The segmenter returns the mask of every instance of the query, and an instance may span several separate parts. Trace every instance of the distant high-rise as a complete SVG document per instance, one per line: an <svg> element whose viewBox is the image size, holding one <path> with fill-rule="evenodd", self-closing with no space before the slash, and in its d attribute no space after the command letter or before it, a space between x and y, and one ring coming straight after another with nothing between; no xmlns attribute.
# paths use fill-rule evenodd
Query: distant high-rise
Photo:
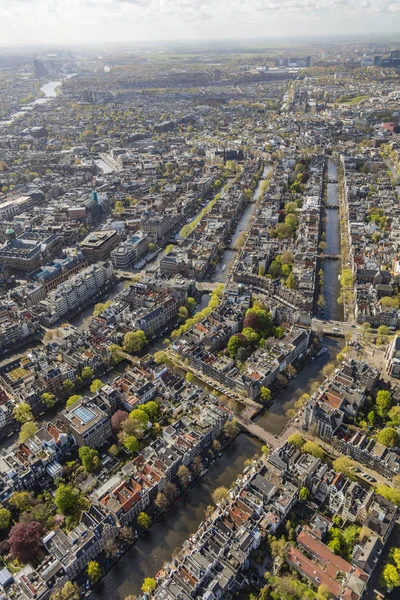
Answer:
<svg viewBox="0 0 400 600"><path fill-rule="evenodd" d="M35 77L38 79L45 77L48 73L42 62L36 59L35 59L33 64L34 68Z"/></svg>

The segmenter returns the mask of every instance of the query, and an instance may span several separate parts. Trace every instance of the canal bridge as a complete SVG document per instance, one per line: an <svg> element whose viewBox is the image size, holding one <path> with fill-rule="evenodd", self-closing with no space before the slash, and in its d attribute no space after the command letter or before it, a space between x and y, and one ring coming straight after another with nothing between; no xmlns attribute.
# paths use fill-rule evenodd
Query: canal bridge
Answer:
<svg viewBox="0 0 400 600"><path fill-rule="evenodd" d="M256 423L249 419L239 416L235 415L235 419L240 426L250 435L258 439L269 446L272 450L278 448L281 444L281 440L277 438L272 434L264 429Z"/></svg>
<svg viewBox="0 0 400 600"><path fill-rule="evenodd" d="M349 332L353 334L362 332L362 328L359 324L352 322L348 322L328 320L324 320L313 317L311 325L312 329L318 331L322 331L323 334L328 335L334 337L345 337L345 334Z"/></svg>
<svg viewBox="0 0 400 600"><path fill-rule="evenodd" d="M334 209L338 210L339 208L339 207L338 203L330 203L325 206L326 209Z"/></svg>
<svg viewBox="0 0 400 600"><path fill-rule="evenodd" d="M320 255L320 258L323 260L340 260L341 258L342 257L338 254L334 254L324 253Z"/></svg>
<svg viewBox="0 0 400 600"><path fill-rule="evenodd" d="M338 182L337 178L328 178L327 181L328 184L337 184Z"/></svg>

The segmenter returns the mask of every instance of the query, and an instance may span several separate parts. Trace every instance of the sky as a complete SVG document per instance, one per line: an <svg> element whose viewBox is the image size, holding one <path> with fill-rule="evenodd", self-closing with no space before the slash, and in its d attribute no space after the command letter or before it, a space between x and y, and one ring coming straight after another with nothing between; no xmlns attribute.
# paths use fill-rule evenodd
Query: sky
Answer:
<svg viewBox="0 0 400 600"><path fill-rule="evenodd" d="M24 45L33 43L60 44L86 41L102 43L181 39L209 39L300 36L358 34L398 33L400 29L400 0L0 0L0 19L1 23L0 44Z"/></svg>

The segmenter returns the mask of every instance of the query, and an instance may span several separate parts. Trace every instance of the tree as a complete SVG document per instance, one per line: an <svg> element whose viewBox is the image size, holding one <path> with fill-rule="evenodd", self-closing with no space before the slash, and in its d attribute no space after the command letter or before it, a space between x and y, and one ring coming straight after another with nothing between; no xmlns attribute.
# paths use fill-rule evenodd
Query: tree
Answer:
<svg viewBox="0 0 400 600"><path fill-rule="evenodd" d="M90 379L93 377L94 373L93 369L91 367L87 366L85 366L81 371L81 375L84 380L86 379Z"/></svg>
<svg viewBox="0 0 400 600"><path fill-rule="evenodd" d="M301 435L297 433L295 433L289 436L287 441L299 449L303 446L305 442Z"/></svg>
<svg viewBox="0 0 400 600"><path fill-rule="evenodd" d="M26 442L29 439L33 437L38 430L39 429L36 423L32 421L23 424L20 431L18 441L20 443Z"/></svg>
<svg viewBox="0 0 400 600"><path fill-rule="evenodd" d="M264 456L268 456L269 454L269 447L267 445L263 445L262 448L262 452Z"/></svg>
<svg viewBox="0 0 400 600"><path fill-rule="evenodd" d="M91 582L94 583L100 579L101 573L101 569L99 563L96 561L89 561L88 565L87 566L87 574Z"/></svg>
<svg viewBox="0 0 400 600"><path fill-rule="evenodd" d="M323 584L321 584L318 588L316 599L317 600L331 600L331 598L333 598L332 592L330 590L327 585Z"/></svg>
<svg viewBox="0 0 400 600"><path fill-rule="evenodd" d="M367 418L368 422L371 427L373 426L375 422L376 416L375 412L372 410L368 413ZM399 423L400 425L400 422Z"/></svg>
<svg viewBox="0 0 400 600"><path fill-rule="evenodd" d="M56 399L55 395L50 393L46 393L48 392L42 394L41 398L48 409L54 407Z"/></svg>
<svg viewBox="0 0 400 600"><path fill-rule="evenodd" d="M181 321L185 322L188 319L189 315L188 309L184 306L181 306L178 311L178 315Z"/></svg>
<svg viewBox="0 0 400 600"><path fill-rule="evenodd" d="M158 492L158 493L155 500L155 504L159 509L159 510L163 512L168 509L169 505L169 503L164 493L162 492Z"/></svg>
<svg viewBox="0 0 400 600"><path fill-rule="evenodd" d="M167 499L170 505L176 498L178 493L176 486L171 482L167 482L163 489L163 492Z"/></svg>
<svg viewBox="0 0 400 600"><path fill-rule="evenodd" d="M221 444L218 439L214 439L212 443L212 447L213 451L218 452L220 452L221 448Z"/></svg>
<svg viewBox="0 0 400 600"><path fill-rule="evenodd" d="M74 388L75 387L73 382L71 380L67 379L63 382L63 388L65 392L70 393Z"/></svg>
<svg viewBox="0 0 400 600"><path fill-rule="evenodd" d="M382 429L379 433L377 438L379 442L386 446L386 447L390 447L390 448L396 445L398 441L398 437L397 430L393 427L389 427Z"/></svg>
<svg viewBox="0 0 400 600"><path fill-rule="evenodd" d="M382 572L382 580L387 589L391 590L396 587L400 586L400 574L394 565L389 563L384 568Z"/></svg>
<svg viewBox="0 0 400 600"><path fill-rule="evenodd" d="M121 432L123 427L124 422L128 419L129 415L130 414L126 411L122 410L117 410L111 418L111 427L114 434L117 434Z"/></svg>
<svg viewBox="0 0 400 600"><path fill-rule="evenodd" d="M188 382L192 384L194 383L195 379L194 375L190 372L189 371L186 373L185 380Z"/></svg>
<svg viewBox="0 0 400 600"><path fill-rule="evenodd" d="M45 533L44 527L40 523L33 521L15 524L12 529L9 536L10 554L15 558L25 564L36 559L39 553L39 549L41 545L42 539Z"/></svg>
<svg viewBox="0 0 400 600"><path fill-rule="evenodd" d="M77 402L83 397L80 395L78 395L76 394L69 397L66 403L66 407L68 408L73 405Z"/></svg>
<svg viewBox="0 0 400 600"><path fill-rule="evenodd" d="M387 336L391 334L391 330L386 326L384 325L382 325L378 327L377 331L379 336Z"/></svg>
<svg viewBox="0 0 400 600"><path fill-rule="evenodd" d="M139 447L139 443L137 437L133 435L129 435L124 439L123 444L127 451L132 454L138 451Z"/></svg>
<svg viewBox="0 0 400 600"><path fill-rule="evenodd" d="M93 393L96 393L99 389L103 387L104 384L103 383L100 379L94 379L90 387L90 391Z"/></svg>
<svg viewBox="0 0 400 600"><path fill-rule="evenodd" d="M322 460L325 457L325 453L323 449L316 443L311 441L307 441L302 447L301 451L304 453L308 453L317 458Z"/></svg>
<svg viewBox="0 0 400 600"><path fill-rule="evenodd" d="M196 308L197 303L193 297L188 297L186 303L187 308L189 313L192 314L193 314Z"/></svg>
<svg viewBox="0 0 400 600"><path fill-rule="evenodd" d="M141 409L149 416L147 417L154 419L158 413L159 411L159 405L153 400L151 400L141 405Z"/></svg>
<svg viewBox="0 0 400 600"><path fill-rule="evenodd" d="M177 474L179 479L183 485L187 485L189 481L190 477L190 473L188 468L184 465L180 465Z"/></svg>
<svg viewBox="0 0 400 600"><path fill-rule="evenodd" d="M138 331L126 333L124 337L124 343L123 348L126 352L130 353L139 352L148 342L146 336L142 330L138 330Z"/></svg>
<svg viewBox="0 0 400 600"><path fill-rule="evenodd" d="M149 418L146 412L140 408L132 410L129 416L129 421L134 427L133 433L138 437L143 437L143 435L148 429Z"/></svg>
<svg viewBox="0 0 400 600"><path fill-rule="evenodd" d="M105 541L104 547L104 551L107 558L113 558L117 556L119 549L119 547L115 540L111 538L110 538Z"/></svg>
<svg viewBox="0 0 400 600"><path fill-rule="evenodd" d="M395 426L396 427L400 426L400 406L394 406L389 410L388 415L389 420L390 418L391 425Z"/></svg>
<svg viewBox="0 0 400 600"><path fill-rule="evenodd" d="M333 468L336 472L340 472L346 477L352 480L356 479L354 472L355 462L347 457L343 456L333 461Z"/></svg>
<svg viewBox="0 0 400 600"><path fill-rule="evenodd" d="M151 525L151 519L149 515L145 512L140 512L137 518L138 525L143 529L148 529Z"/></svg>
<svg viewBox="0 0 400 600"><path fill-rule="evenodd" d="M239 349L245 345L247 341L244 337L245 336L237 335L233 335L229 340L227 346L228 351L230 356L235 359L237 353Z"/></svg>
<svg viewBox="0 0 400 600"><path fill-rule="evenodd" d="M153 357L155 362L158 364L171 364L171 362L167 353L163 351L159 351L155 353Z"/></svg>
<svg viewBox="0 0 400 600"><path fill-rule="evenodd" d="M253 329L249 328L244 328L241 333L244 335L248 343L254 346L258 343L260 338L259 334L254 331Z"/></svg>
<svg viewBox="0 0 400 600"><path fill-rule="evenodd" d="M25 511L32 507L34 503L34 498L32 492L22 491L17 491L12 494L8 501L8 504L14 507L21 512Z"/></svg>
<svg viewBox="0 0 400 600"><path fill-rule="evenodd" d="M58 509L59 509L62 514L67 514L75 507L78 502L80 497L80 493L78 489L71 486L64 484L60 484L55 493L54 499Z"/></svg>
<svg viewBox="0 0 400 600"><path fill-rule="evenodd" d="M56 589L50 597L50 600L80 600L81 595L80 594L79 586L75 583L67 581L61 589Z"/></svg>
<svg viewBox="0 0 400 600"><path fill-rule="evenodd" d="M33 417L32 411L28 403L20 403L15 406L15 407L13 411L13 414L16 420L22 423L27 423L28 421L32 421Z"/></svg>
<svg viewBox="0 0 400 600"><path fill-rule="evenodd" d="M79 457L85 470L90 473L98 468L100 464L100 461L98 451L87 446L83 446L78 450Z"/></svg>
<svg viewBox="0 0 400 600"><path fill-rule="evenodd" d="M200 456L195 456L190 466L190 468L192 472L195 476L199 475L203 468L203 464Z"/></svg>
<svg viewBox="0 0 400 600"><path fill-rule="evenodd" d="M142 591L147 594L151 594L155 591L156 587L156 580L153 578L148 578L150 577L146 578L145 578L141 588Z"/></svg>
<svg viewBox="0 0 400 600"><path fill-rule="evenodd" d="M273 327L271 317L269 313L265 310L261 308L255 308L253 305L253 308L247 310L244 321L243 326L245 328L250 328L258 333L263 337L267 337L272 334Z"/></svg>
<svg viewBox="0 0 400 600"><path fill-rule="evenodd" d="M232 439L237 436L240 430L236 420L229 420L224 423L223 430L225 435L228 439Z"/></svg>
<svg viewBox="0 0 400 600"><path fill-rule="evenodd" d="M11 521L11 513L8 509L4 508L0 508L0 530L3 530L8 529Z"/></svg>
<svg viewBox="0 0 400 600"><path fill-rule="evenodd" d="M386 499L390 501L397 506L400 506L400 491L399 491L384 484L380 484L376 486L376 493Z"/></svg>
<svg viewBox="0 0 400 600"><path fill-rule="evenodd" d="M260 397L263 403L264 402L268 402L270 399L271 401L271 392L269 388L262 386L260 390Z"/></svg>
<svg viewBox="0 0 400 600"><path fill-rule="evenodd" d="M213 491L212 494L213 501L217 504L222 501L222 500L227 498L229 493L227 488L223 486L220 486Z"/></svg>
<svg viewBox="0 0 400 600"><path fill-rule="evenodd" d="M308 498L310 494L310 492L306 487L302 487L299 492L299 500L302 501L306 501Z"/></svg>
<svg viewBox="0 0 400 600"><path fill-rule="evenodd" d="M377 393L376 400L376 408L378 415L382 418L386 417L391 406L391 395L389 391L385 390L381 390Z"/></svg>
<svg viewBox="0 0 400 600"><path fill-rule="evenodd" d="M116 201L114 207L114 212L118 214L121 214L124 210L124 204L121 202L123 201Z"/></svg>
<svg viewBox="0 0 400 600"><path fill-rule="evenodd" d="M295 290L297 289L297 285L294 278L293 273L290 273L286 281L286 287L290 289Z"/></svg>

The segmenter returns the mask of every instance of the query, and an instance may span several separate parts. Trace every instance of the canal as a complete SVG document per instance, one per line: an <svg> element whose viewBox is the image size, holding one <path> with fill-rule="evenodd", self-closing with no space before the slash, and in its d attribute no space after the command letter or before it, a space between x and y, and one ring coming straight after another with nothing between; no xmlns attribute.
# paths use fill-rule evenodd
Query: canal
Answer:
<svg viewBox="0 0 400 600"><path fill-rule="evenodd" d="M241 217L238 222L234 235L232 236L231 247L235 246L239 238L247 228L256 208L256 202L262 192L262 186L265 180L273 170L273 165L269 163L264 168L262 176L257 185L252 198L253 201L247 205ZM212 276L210 281L225 283L229 272L229 266L235 258L238 253L232 250L225 250L221 259L218 263Z"/></svg>
<svg viewBox="0 0 400 600"><path fill-rule="evenodd" d="M147 535L136 543L120 560L103 579L94 591L89 595L90 600L123 600L128 594L138 594L145 577L153 577L161 568L164 562L171 560L173 554L191 534L195 533L200 523L204 520L206 507L213 504L212 493L219 486L230 487L237 477L243 470L245 460L250 458L256 453L261 453L261 443L241 433L218 460L210 467L206 475L196 481L194 487L187 492L172 508L161 521L152 526Z"/></svg>
<svg viewBox="0 0 400 600"><path fill-rule="evenodd" d="M325 301L324 312L321 317L329 320L342 321L344 317L343 305L338 302L338 298L340 294L340 283L339 278L341 266L341 262L337 260L323 260L324 283L323 296ZM340 242L340 218L338 208L331 209L327 208L325 212L326 220L326 245L325 254L340 254L341 249ZM338 183L327 183L327 206L332 205L338 205ZM333 180L337 180L337 167L333 161L329 158L328 163L328 179Z"/></svg>
<svg viewBox="0 0 400 600"><path fill-rule="evenodd" d="M280 435L285 428L289 420L285 413L289 410L293 408L295 403L303 393L310 393L312 387L315 382L321 383L324 379L322 372L322 368L327 364L334 361L337 355L344 346L344 341L340 338L335 338L323 337L323 346L327 347L327 352L316 358L305 366L289 383L286 389L279 394L270 408L263 413L256 419L257 423L267 431L275 435Z"/></svg>

